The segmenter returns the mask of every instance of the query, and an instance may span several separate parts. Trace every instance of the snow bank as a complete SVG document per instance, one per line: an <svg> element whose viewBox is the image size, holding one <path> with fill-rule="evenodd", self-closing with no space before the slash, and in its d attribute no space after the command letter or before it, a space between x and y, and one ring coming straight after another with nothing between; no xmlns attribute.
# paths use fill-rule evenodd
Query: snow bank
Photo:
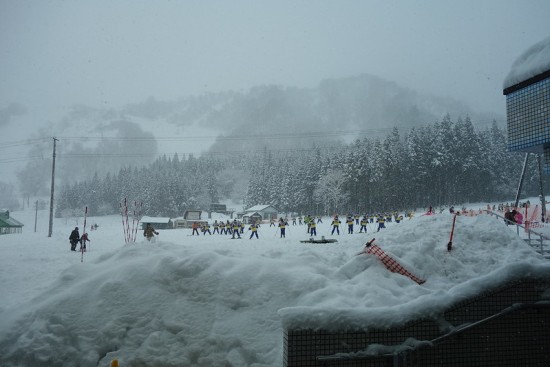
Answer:
<svg viewBox="0 0 550 367"><path fill-rule="evenodd" d="M532 46L528 49L513 63L512 68L504 81L503 90L542 73L550 70L550 36Z"/></svg>
<svg viewBox="0 0 550 367"><path fill-rule="evenodd" d="M335 244L300 244L299 240L308 238L304 227L289 226L287 239L280 239L275 229L264 225L260 230L260 240L232 240L223 236L188 237L190 230L163 230L155 243L140 242L130 246L121 246L120 218L103 219L98 231L90 232L91 250L80 263L80 254L69 252L66 237L74 225L67 223L51 242L45 241L44 248L30 244L33 234L0 238L1 256L10 272L0 272L1 289L6 299L0 302L0 361L3 366L108 366L111 360L117 358L122 366L281 366L283 327L318 328L361 328L374 325L386 327L418 317L433 315L451 303L513 278L532 274L550 276L550 265L500 222L487 216L457 218L452 254L446 251L452 219L450 215L441 215L423 216L397 224L391 222L387 229L375 234L341 235ZM390 272L372 255L356 255L374 235L377 244L409 270L428 281L421 286L404 276ZM20 277L29 266L39 269L42 263L51 264L42 270L45 284L28 284L36 293L32 295L20 289ZM327 235L329 227L326 221L318 226L319 235Z"/></svg>

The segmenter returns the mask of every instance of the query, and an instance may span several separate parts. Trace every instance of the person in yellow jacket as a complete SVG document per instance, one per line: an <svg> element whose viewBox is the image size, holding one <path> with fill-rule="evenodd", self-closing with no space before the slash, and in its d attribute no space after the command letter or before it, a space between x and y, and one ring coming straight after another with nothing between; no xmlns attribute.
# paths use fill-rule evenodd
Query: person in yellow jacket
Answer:
<svg viewBox="0 0 550 367"><path fill-rule="evenodd" d="M280 230L280 238L286 238L286 226L288 225L288 221L287 223L281 216L278 226Z"/></svg>
<svg viewBox="0 0 550 367"><path fill-rule="evenodd" d="M332 236L336 230L337 232L337 234L340 235L339 227L341 222L340 221L338 218L338 216L335 216L331 224L333 227L331 234Z"/></svg>
<svg viewBox="0 0 550 367"><path fill-rule="evenodd" d="M227 220L225 226L226 234L232 234L232 225L229 220Z"/></svg>
<svg viewBox="0 0 550 367"><path fill-rule="evenodd" d="M354 222L353 216L349 215L346 220L346 224L348 225L348 234L353 234Z"/></svg>
<svg viewBox="0 0 550 367"><path fill-rule="evenodd" d="M258 227L254 221L250 226L249 229L251 232L250 238L248 239L252 239L253 235L254 236L258 239L259 239L257 229L258 231Z"/></svg>
<svg viewBox="0 0 550 367"><path fill-rule="evenodd" d="M210 235L212 234L210 230L210 226L209 223L205 223L202 228L203 234L203 236L204 234L205 236L208 231L209 236Z"/></svg>
<svg viewBox="0 0 550 367"><path fill-rule="evenodd" d="M367 228L368 220L367 215L363 215L365 216L361 219L360 223L361 225L359 234L360 233L362 233L364 229L364 233L367 233Z"/></svg>
<svg viewBox="0 0 550 367"><path fill-rule="evenodd" d="M239 239L241 238L240 233L240 226L239 222L235 219L233 222L232 227L233 231L232 235L232 239L236 238L235 237L235 233L237 235Z"/></svg>
<svg viewBox="0 0 550 367"><path fill-rule="evenodd" d="M312 220L309 225L309 233L311 236L315 236L317 235L316 230L316 225L317 225L314 220Z"/></svg>
<svg viewBox="0 0 550 367"><path fill-rule="evenodd" d="M378 220L378 227L377 232L381 230L379 229L383 229L386 228L385 225L385 219L383 215L379 215Z"/></svg>

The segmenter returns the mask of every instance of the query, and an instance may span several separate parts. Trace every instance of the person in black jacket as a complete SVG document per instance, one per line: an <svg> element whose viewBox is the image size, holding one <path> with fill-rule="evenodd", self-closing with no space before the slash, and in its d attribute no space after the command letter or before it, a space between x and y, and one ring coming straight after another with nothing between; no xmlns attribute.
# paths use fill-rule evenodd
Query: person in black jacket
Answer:
<svg viewBox="0 0 550 367"><path fill-rule="evenodd" d="M76 251L76 246L77 244L80 240L79 230L78 227L74 227L76 228L71 232L69 239L71 246L71 251Z"/></svg>

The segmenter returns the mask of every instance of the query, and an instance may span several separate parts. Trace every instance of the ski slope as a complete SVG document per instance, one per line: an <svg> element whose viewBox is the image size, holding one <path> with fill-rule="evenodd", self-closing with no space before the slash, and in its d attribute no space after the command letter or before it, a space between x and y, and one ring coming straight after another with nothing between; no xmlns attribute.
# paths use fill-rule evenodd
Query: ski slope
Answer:
<svg viewBox="0 0 550 367"><path fill-rule="evenodd" d="M98 231L88 231L91 242L85 255L69 251L68 235L77 224L82 231L82 219L55 219L52 238L47 237L48 211L38 212L38 231L34 233L34 210L12 213L12 217L26 224L22 234L0 236L0 366L107 366L116 358L122 366L281 366L283 357L283 327L293 327L337 329L342 327L389 326L417 317L426 316L458 300L510 279L530 274L550 276L550 263L535 252L500 221L486 215L457 218L451 254L446 251L453 218L448 212L429 216L419 213L412 219L398 223L387 223L387 228L377 233L372 223L367 234L330 236L330 217L317 227L318 235L337 239L338 243L326 244L299 243L309 237L304 226L288 226L286 238L280 238L277 229L265 223L259 230L259 239L248 239L249 233L240 240L218 235L190 236L191 229L162 230L154 243L145 242L139 230L136 244L125 245L120 216L88 218L87 225L98 223ZM360 254L366 242L373 238L376 244L412 273L427 281L421 285L400 274L389 272L376 256ZM348 233L343 225L340 233Z"/></svg>

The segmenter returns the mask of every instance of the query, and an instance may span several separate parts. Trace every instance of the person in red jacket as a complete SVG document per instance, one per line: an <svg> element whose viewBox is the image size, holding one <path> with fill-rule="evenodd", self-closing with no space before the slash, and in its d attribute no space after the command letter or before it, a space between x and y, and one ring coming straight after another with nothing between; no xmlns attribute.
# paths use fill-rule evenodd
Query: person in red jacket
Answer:
<svg viewBox="0 0 550 367"><path fill-rule="evenodd" d="M90 242L92 241L88 238L88 234L86 233L85 233L81 236L80 241L80 250L86 252L86 242Z"/></svg>
<svg viewBox="0 0 550 367"><path fill-rule="evenodd" d="M196 233L197 236L199 236L199 230L198 230L200 227L199 223L195 222L193 222L192 225L192 235L194 235Z"/></svg>

